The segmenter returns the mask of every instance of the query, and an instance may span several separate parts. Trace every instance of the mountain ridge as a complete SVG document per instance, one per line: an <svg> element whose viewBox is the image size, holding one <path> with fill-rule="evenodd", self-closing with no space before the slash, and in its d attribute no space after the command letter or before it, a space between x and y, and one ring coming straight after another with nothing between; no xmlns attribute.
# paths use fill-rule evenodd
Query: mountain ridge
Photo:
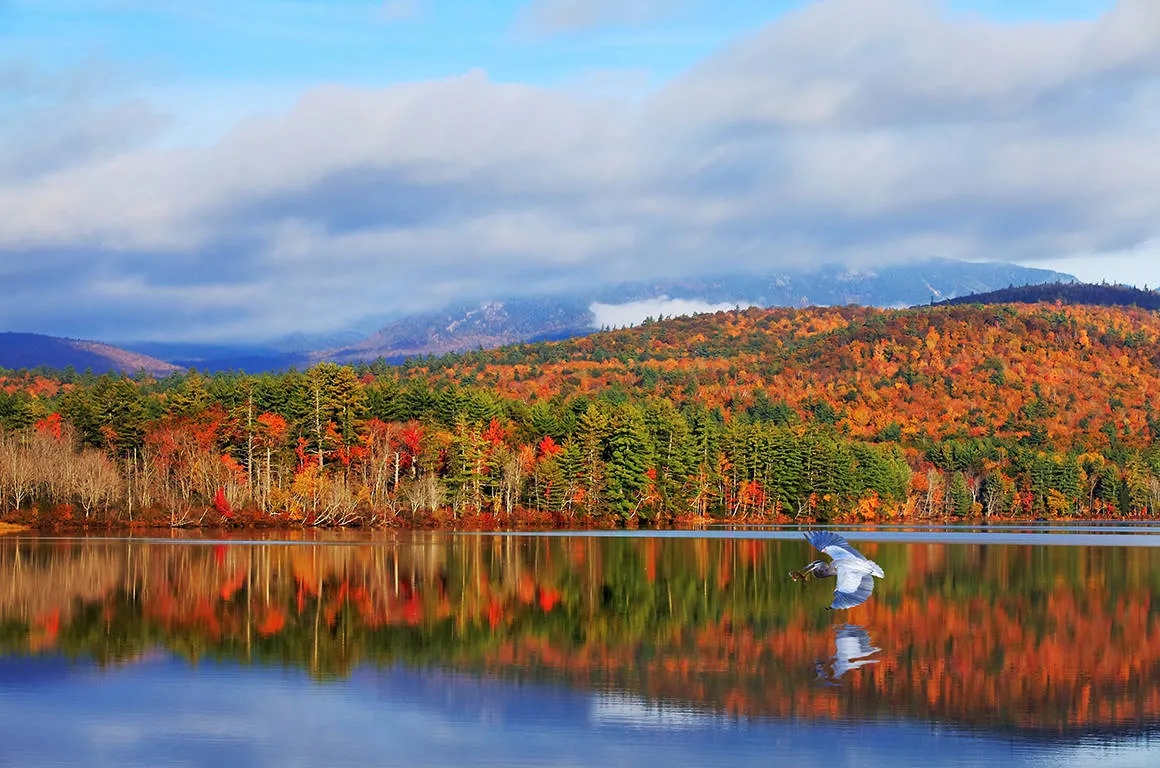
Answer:
<svg viewBox="0 0 1160 768"><path fill-rule="evenodd" d="M1142 290L1131 286L1083 283L1066 283L1056 282L1001 289L949 299L935 304L942 305L1024 303L1030 304L1052 302L1093 306L1104 306L1137 307L1148 310L1160 310L1160 293L1149 290Z"/></svg>
<svg viewBox="0 0 1160 768"><path fill-rule="evenodd" d="M602 322L593 308L618 309L662 312L668 303L679 302L680 307L701 306L709 312L724 305L771 307L827 306L853 304L886 307L902 307L991 290L1004 284L1075 280L1074 276L1054 271L993 262L980 263L933 259L918 263L890 265L871 270L852 270L836 264L823 265L814 270L797 270L765 274L738 274L619 284L593 290L547 296L459 304L440 311L414 314L394 321L357 344L319 351L308 356L309 362L361 363L380 358L393 363L412 357L499 347L507 344L583 336L606 325L616 327L635 323Z"/></svg>
<svg viewBox="0 0 1160 768"><path fill-rule="evenodd" d="M462 302L439 309L395 318L372 333L351 342L353 330L321 335L294 334L268 343L171 343L150 341L124 342L112 345L155 361L146 365L157 374L166 369L156 363L206 372L227 371L265 372L303 368L322 361L350 364L380 360L396 365L407 359L523 343L581 337L603 328L632 326L651 316L690 314L738 306L787 307L859 305L885 307L903 307L973 295L1003 286L1076 280L1065 273L998 262L973 263L944 259L855 270L836 264L764 274L733 274L623 283L554 294ZM25 355L14 361L20 367L72 365L79 370L132 370L133 361L109 365L96 359L68 359L48 350L40 357ZM321 349L309 350L308 343L329 343Z"/></svg>
<svg viewBox="0 0 1160 768"><path fill-rule="evenodd" d="M78 371L91 370L96 373L122 372L133 373L143 370L155 376L163 376L181 371L182 367L165 361L102 342L19 332L0 332L0 367L10 369L47 367L61 369L71 367Z"/></svg>

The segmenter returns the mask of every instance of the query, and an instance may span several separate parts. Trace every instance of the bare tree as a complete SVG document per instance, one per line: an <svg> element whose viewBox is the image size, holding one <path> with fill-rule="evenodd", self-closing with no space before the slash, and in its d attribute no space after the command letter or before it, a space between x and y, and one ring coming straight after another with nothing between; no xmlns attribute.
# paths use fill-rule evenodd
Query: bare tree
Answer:
<svg viewBox="0 0 1160 768"><path fill-rule="evenodd" d="M423 510L436 510L443 505L446 495L446 489L444 485L437 477L430 475L425 475L406 486L405 495L413 513Z"/></svg>
<svg viewBox="0 0 1160 768"><path fill-rule="evenodd" d="M109 508L122 493L124 482L120 474L110 461L99 451L85 450L73 458L72 462L76 471L76 497L85 513L85 517L89 518L97 510Z"/></svg>

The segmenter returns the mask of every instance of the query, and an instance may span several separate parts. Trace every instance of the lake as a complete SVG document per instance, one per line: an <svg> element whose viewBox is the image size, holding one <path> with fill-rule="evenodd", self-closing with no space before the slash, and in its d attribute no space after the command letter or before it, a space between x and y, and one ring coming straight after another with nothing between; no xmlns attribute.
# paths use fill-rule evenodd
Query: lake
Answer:
<svg viewBox="0 0 1160 768"><path fill-rule="evenodd" d="M1160 528L1121 525L1101 527L850 530L849 539L887 573L864 606L827 612L834 581L795 583L786 574L816 557L798 531L522 535L422 533L336 534L288 541L0 537L0 765L539 766L874 765L1153 766L1160 763Z"/></svg>

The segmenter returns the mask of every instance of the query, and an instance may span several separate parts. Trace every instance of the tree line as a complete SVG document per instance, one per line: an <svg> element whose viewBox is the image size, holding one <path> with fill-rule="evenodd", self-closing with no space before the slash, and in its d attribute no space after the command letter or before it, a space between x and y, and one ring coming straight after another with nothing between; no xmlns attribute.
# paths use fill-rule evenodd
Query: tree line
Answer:
<svg viewBox="0 0 1160 768"><path fill-rule="evenodd" d="M529 404L485 388L449 385L434 390L424 382L359 376L350 368L324 363L305 372L253 377L191 374L154 383L104 376L45 401L28 398L6 417L0 437L0 505L96 520L159 519L178 526L244 517L320 525L370 525L401 521L434 511L456 518L489 514L496 522L538 516L541 521L671 522L682 520L833 519L843 517L993 516L1143 513L1160 507L1159 453L1120 448L1118 452L1049 451L988 438L933 441L920 450L893 440L868 442L845 437L822 408L803 416L783 403L765 401L727 418L721 408L677 407L668 399L570 396Z"/></svg>
<svg viewBox="0 0 1160 768"><path fill-rule="evenodd" d="M1160 510L1160 419L1150 404L1160 393L1160 320L1140 310L1049 305L1044 307L948 307L890 312L856 307L809 310L745 310L708 317L677 318L575 340L410 361L404 366L319 364L307 370L258 375L185 373L162 379L40 371L0 372L0 508L29 516L189 524L226 521L356 525L473 519L563 525L846 518L1136 516Z"/></svg>
<svg viewBox="0 0 1160 768"><path fill-rule="evenodd" d="M86 518L125 520L162 509L178 525L248 513L309 524L373 524L440 509L453 517L486 514L509 519L533 513L559 520L666 521L692 517L742 520L772 515L829 516L863 502L899 504L906 499L910 470L898 447L862 443L817 426L725 417L719 409L677 408L665 398L643 397L637 400L573 397L529 405L484 388L444 386L359 375L350 367L324 363L303 372L261 376L190 374L153 382L103 375L86 384L65 386L54 399L8 396L8 408L0 412L0 500L7 509L73 507Z"/></svg>

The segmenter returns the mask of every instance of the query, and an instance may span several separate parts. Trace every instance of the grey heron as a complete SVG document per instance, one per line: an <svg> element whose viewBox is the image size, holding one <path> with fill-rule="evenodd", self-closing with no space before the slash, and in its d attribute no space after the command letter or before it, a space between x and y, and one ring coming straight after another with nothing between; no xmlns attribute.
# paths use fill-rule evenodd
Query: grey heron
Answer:
<svg viewBox="0 0 1160 768"><path fill-rule="evenodd" d="M868 599L874 589L874 577L883 578L885 573L878 564L862 555L843 537L831 531L807 531L804 535L811 545L819 551L830 556L832 561L814 560L799 571L791 571L790 575L796 581L806 581L811 574L816 578L837 577L833 600L828 609L847 609L861 604Z"/></svg>

